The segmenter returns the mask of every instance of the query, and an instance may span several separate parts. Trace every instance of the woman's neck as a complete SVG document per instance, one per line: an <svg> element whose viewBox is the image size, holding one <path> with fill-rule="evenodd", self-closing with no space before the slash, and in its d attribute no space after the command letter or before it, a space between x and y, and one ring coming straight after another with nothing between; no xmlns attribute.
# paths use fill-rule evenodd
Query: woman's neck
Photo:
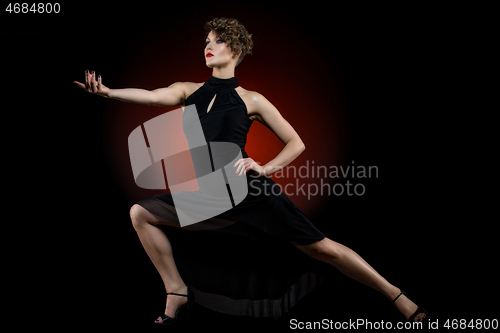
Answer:
<svg viewBox="0 0 500 333"><path fill-rule="evenodd" d="M211 75L217 78L226 79L231 78L235 76L235 68L231 66L226 66L228 67L214 67Z"/></svg>

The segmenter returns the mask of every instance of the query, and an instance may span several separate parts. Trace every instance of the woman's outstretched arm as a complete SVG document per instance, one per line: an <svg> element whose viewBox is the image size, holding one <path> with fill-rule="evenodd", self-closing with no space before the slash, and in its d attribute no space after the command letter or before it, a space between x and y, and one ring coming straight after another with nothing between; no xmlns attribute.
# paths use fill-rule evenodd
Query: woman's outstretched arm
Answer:
<svg viewBox="0 0 500 333"><path fill-rule="evenodd" d="M190 85L196 85L191 83L178 82L171 85L169 87L152 90L139 89L135 88L115 89L110 89L102 84L102 77L99 75L96 80L96 73L92 72L86 71L85 76L85 83L74 81L76 85L90 93L96 94L101 96L126 102L148 105L163 106L172 106L181 105L186 96L186 92Z"/></svg>

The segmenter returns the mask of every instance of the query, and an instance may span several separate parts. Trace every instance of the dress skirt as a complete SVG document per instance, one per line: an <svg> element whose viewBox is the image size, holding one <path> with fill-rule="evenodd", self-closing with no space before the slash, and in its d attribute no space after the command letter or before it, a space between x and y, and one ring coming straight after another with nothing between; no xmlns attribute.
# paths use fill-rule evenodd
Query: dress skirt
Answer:
<svg viewBox="0 0 500 333"><path fill-rule="evenodd" d="M325 237L284 193L256 192L256 189L270 186L275 183L270 177L260 177L253 180L252 188L246 198L235 207L211 219L181 228L179 222L171 194L161 194L137 202L147 211L180 226L162 226L173 247L173 253L180 275L196 296L196 303L212 310L231 315L274 318L279 317L288 312L303 297L313 290L322 280L319 271L320 263L301 252L291 242L306 246Z"/></svg>

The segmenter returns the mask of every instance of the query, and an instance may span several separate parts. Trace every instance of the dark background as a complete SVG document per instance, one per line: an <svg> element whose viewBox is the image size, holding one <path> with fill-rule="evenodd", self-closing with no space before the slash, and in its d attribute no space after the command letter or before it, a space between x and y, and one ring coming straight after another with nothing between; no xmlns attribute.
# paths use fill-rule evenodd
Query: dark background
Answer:
<svg viewBox="0 0 500 333"><path fill-rule="evenodd" d="M61 14L2 14L2 93L4 122L3 139L6 193L4 247L5 263L19 296L12 301L12 309L29 323L43 321L52 329L68 325L87 328L146 329L164 308L163 283L143 250L130 222L128 211L134 201L157 192L137 189L128 176L126 137L133 128L166 110L111 101L85 93L71 83L82 79L85 69L96 70L110 88L137 87L152 89L180 81L204 82L211 74L202 61L203 24L214 17L236 17L254 35L255 49L235 71L241 86L261 92L276 105L304 139L307 148L297 165L306 160L321 160L327 165L377 165L380 177L363 181L367 193L362 196L332 196L316 201L292 198L329 237L354 249L394 285L406 290L409 297L430 312L433 320L498 318L494 303L498 294L496 210L497 194L493 121L494 108L486 101L493 91L489 86L491 49L488 34L492 27L487 8L399 5L343 6L311 1L303 4L218 3L208 2L179 5L136 3L105 6L97 3L61 4ZM324 284L300 303L290 314L276 321L228 317L198 308L192 328L262 328L289 329L289 319L345 321L351 319L398 321L404 319L383 296L331 269ZM281 149L278 140L256 123L249 134L249 154L266 162Z"/></svg>

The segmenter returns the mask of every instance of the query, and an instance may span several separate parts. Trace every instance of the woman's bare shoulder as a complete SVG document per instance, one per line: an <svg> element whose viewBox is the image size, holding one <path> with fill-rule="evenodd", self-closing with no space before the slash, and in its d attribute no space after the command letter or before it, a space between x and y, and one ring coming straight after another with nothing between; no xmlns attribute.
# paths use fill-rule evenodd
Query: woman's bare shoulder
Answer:
<svg viewBox="0 0 500 333"><path fill-rule="evenodd" d="M174 84L176 84L180 86L184 92L184 94L185 98L189 97L189 96L203 85L203 83L187 82L178 82Z"/></svg>
<svg viewBox="0 0 500 333"><path fill-rule="evenodd" d="M236 90L246 106L249 117L251 119L260 121L260 115L261 111L265 109L270 102L260 93L256 91L247 90L239 86Z"/></svg>

